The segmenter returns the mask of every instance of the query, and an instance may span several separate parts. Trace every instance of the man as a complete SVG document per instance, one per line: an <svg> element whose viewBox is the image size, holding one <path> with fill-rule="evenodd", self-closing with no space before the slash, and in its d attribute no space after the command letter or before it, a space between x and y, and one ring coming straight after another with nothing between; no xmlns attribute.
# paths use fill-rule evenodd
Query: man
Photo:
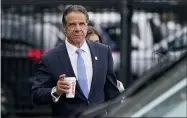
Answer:
<svg viewBox="0 0 187 118"><path fill-rule="evenodd" d="M89 19L88 14L84 7L77 5L72 5L67 8L64 13L62 19L64 32L67 38L64 43L63 43L41 56L41 61L37 70L37 74L32 87L31 92L32 100L34 104L39 105L52 104L52 117L67 117L72 116L77 114L75 113L81 112L91 106L97 105L114 98L119 94L116 84L117 83L113 69L113 62L110 48L105 45L89 41L86 41L85 37L86 37ZM67 91L70 87L67 82L63 81L65 76L70 77L76 77L76 83L75 98L66 98L65 94L69 92Z"/></svg>

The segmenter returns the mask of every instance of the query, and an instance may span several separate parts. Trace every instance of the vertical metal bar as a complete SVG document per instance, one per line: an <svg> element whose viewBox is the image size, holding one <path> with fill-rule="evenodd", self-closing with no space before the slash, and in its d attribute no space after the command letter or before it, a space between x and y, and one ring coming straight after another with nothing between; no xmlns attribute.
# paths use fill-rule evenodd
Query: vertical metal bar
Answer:
<svg viewBox="0 0 187 118"><path fill-rule="evenodd" d="M1 75L2 79L1 80L2 84L6 83L7 79L6 78L6 73L7 69L6 65L7 61L5 58L6 57L1 57L2 62L1 60L2 66L2 72L1 70L2 77ZM4 51L6 50L1 50Z"/></svg>
<svg viewBox="0 0 187 118"><path fill-rule="evenodd" d="M34 12L33 14L34 10L33 12L34 8L33 9L34 6L33 5L29 5L28 8L29 8L28 11L29 17L28 15L29 20L30 20L28 29L30 32L29 31L30 38L29 36L30 40L29 38L29 44L36 44L34 43L38 41L33 41L38 39L35 39L36 31L36 23L34 17Z"/></svg>
<svg viewBox="0 0 187 118"><path fill-rule="evenodd" d="M123 84L125 88L129 87L132 81L131 72L131 25L132 9L132 5L131 7L129 3L131 1L125 0L121 0L120 5L121 21L121 36L120 57L120 80Z"/></svg>
<svg viewBox="0 0 187 118"><path fill-rule="evenodd" d="M42 6L41 11L41 20L40 18L41 22L41 28L42 26L41 30L41 34L42 32L41 37L41 46L40 44L42 50L43 49L45 48L44 42L45 38L44 40L44 33L45 35L44 31L44 27L45 29L44 24L44 10Z"/></svg>

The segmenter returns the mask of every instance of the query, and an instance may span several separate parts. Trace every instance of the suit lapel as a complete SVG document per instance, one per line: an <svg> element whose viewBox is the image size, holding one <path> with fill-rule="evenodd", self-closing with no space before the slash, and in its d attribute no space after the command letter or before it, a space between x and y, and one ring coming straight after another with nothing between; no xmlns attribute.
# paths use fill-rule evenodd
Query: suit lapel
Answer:
<svg viewBox="0 0 187 118"><path fill-rule="evenodd" d="M68 75L71 76L76 77L71 64L69 56L67 50L65 43L64 43L59 46L60 50L57 55L64 68L68 74L67 77ZM82 94L80 95L77 94L78 96L85 100L86 100L86 99L83 93L77 80L76 81L76 91L78 91Z"/></svg>
<svg viewBox="0 0 187 118"><path fill-rule="evenodd" d="M57 55L59 59L63 65L62 67L64 67L64 68L68 74L69 75L76 77L75 76L75 75L71 64L69 56L67 50L65 43L64 42L61 46L60 44L60 50L58 54Z"/></svg>
<svg viewBox="0 0 187 118"><path fill-rule="evenodd" d="M96 76L98 72L97 65L98 55L97 51L98 53L97 49L91 41L87 41L88 43L88 45L90 49L92 61L93 71L92 83L91 84L90 93L88 99L92 96L91 95L92 91L96 84L96 79L97 77Z"/></svg>

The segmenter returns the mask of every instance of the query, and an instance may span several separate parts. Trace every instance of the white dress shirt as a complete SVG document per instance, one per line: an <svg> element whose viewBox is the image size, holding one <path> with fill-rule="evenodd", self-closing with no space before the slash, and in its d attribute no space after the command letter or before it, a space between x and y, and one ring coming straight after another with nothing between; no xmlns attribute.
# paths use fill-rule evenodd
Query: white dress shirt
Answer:
<svg viewBox="0 0 187 118"><path fill-rule="evenodd" d="M117 87L120 92L121 92L125 91L124 87L121 81L118 82L120 83L119 87Z"/></svg>
<svg viewBox="0 0 187 118"><path fill-rule="evenodd" d="M85 65L86 73L88 81L88 91L90 91L90 90L92 79L93 74L92 61L90 50L86 41L85 41L81 47L79 48L83 50L83 51L81 55L84 61ZM66 38L65 43L67 49L68 55L70 59L71 65L75 74L75 75L78 80L77 75L77 61L78 53L77 55L76 51L78 48L68 42ZM54 87L51 92L52 97L54 102L57 102L59 100L60 96L58 97L56 97L52 94L55 93L56 89L56 87Z"/></svg>
<svg viewBox="0 0 187 118"><path fill-rule="evenodd" d="M88 81L88 90L90 91L91 84L93 72L92 63L91 55L90 50L86 42L86 40L81 47L79 48L83 50L83 51L81 55L84 61L85 65L86 72ZM78 48L71 44L66 40L65 41L65 45L66 43L67 50L70 60L72 66L76 77L78 80L77 75L77 60L78 54L76 52Z"/></svg>

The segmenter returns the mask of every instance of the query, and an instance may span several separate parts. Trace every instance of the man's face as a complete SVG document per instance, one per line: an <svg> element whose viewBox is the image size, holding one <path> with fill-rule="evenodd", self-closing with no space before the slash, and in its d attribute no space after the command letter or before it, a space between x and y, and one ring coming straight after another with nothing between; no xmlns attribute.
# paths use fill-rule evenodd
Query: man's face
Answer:
<svg viewBox="0 0 187 118"><path fill-rule="evenodd" d="M84 42L86 34L87 34L87 30L88 28L85 15L83 13L79 12L71 12L67 14L66 19L66 24L64 26L65 33L67 37L69 42L75 45L80 45Z"/></svg>

